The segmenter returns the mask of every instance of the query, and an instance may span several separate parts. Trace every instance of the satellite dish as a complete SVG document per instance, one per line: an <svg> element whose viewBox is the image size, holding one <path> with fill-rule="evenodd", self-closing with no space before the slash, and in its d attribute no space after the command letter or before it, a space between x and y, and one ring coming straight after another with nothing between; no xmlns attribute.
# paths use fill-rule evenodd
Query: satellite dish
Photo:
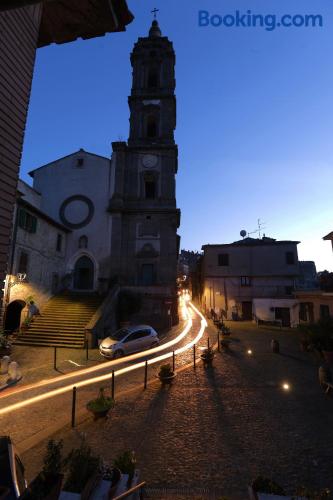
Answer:
<svg viewBox="0 0 333 500"><path fill-rule="evenodd" d="M247 235L247 231L246 230L242 230L241 229L240 234L243 238Z"/></svg>

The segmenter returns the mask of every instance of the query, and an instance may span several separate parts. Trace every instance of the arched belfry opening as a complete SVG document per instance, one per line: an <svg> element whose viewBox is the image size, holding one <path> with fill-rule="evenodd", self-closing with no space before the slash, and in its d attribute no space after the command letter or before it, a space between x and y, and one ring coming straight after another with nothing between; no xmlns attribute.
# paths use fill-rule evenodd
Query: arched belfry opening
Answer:
<svg viewBox="0 0 333 500"><path fill-rule="evenodd" d="M146 128L146 134L147 138L157 138L158 136L158 127L157 116L154 114L150 114L152 115L148 115L147 119Z"/></svg>
<svg viewBox="0 0 333 500"><path fill-rule="evenodd" d="M150 89L155 89L159 88L160 84L160 79L159 68L155 67L150 67L148 71L147 86Z"/></svg>
<svg viewBox="0 0 333 500"><path fill-rule="evenodd" d="M76 261L74 269L74 289L81 290L92 290L94 287L94 265L92 261L89 257L84 255L82 256Z"/></svg>

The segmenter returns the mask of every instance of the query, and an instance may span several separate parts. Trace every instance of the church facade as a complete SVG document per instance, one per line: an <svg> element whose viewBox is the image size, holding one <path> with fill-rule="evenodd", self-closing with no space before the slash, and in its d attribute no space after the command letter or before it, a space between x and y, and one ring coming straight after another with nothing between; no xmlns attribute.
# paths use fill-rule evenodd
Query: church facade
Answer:
<svg viewBox="0 0 333 500"><path fill-rule="evenodd" d="M129 138L127 142L113 142L111 159L81 150L33 170L30 174L33 179L33 188L25 201L33 207L38 199L38 212L68 231L60 232L63 260L56 280L59 292L63 288L76 292L95 292L106 294L116 284L122 289L130 289L143 296L142 320L166 327L177 322L177 301L176 286L179 239L177 232L180 222L180 211L176 205L175 184L178 162L178 151L174 136L176 123L175 72L175 55L172 44L161 32L155 19L147 37L139 38L131 55L133 78L131 93L129 97L130 121ZM52 282L42 285L55 293L54 269ZM28 254L27 279L33 274L29 268L29 258ZM25 286L20 284L23 296ZM53 251L57 254L57 247L58 241ZM28 195L23 193L22 200ZM36 230L38 237L38 220Z"/></svg>

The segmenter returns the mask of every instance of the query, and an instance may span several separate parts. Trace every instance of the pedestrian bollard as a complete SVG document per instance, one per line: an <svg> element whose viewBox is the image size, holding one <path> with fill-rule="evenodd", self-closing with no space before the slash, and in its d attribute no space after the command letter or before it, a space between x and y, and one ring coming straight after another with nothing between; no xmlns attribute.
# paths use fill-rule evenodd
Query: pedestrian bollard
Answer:
<svg viewBox="0 0 333 500"><path fill-rule="evenodd" d="M10 356L3 356L1 360L1 366L0 373L2 374L6 374L8 372L8 368L10 361L11 361Z"/></svg>
<svg viewBox="0 0 333 500"><path fill-rule="evenodd" d="M272 352L275 353L279 353L280 351L280 347L279 343L276 339L272 339L271 344Z"/></svg>
<svg viewBox="0 0 333 500"><path fill-rule="evenodd" d="M220 344L220 334L218 331L217 336L218 351L219 353L221 349Z"/></svg>
<svg viewBox="0 0 333 500"><path fill-rule="evenodd" d="M57 347L54 347L54 370L57 370Z"/></svg>
<svg viewBox="0 0 333 500"><path fill-rule="evenodd" d="M193 364L195 370L196 367L196 346L194 343L193 348Z"/></svg>
<svg viewBox="0 0 333 500"><path fill-rule="evenodd" d="M173 372L175 372L175 353L173 350Z"/></svg>
<svg viewBox="0 0 333 500"><path fill-rule="evenodd" d="M21 371L18 363L14 361L13 361L9 363L8 370L8 382L15 382L21 379Z"/></svg>
<svg viewBox="0 0 333 500"><path fill-rule="evenodd" d="M144 384L144 389L148 388L147 387L147 383L148 367L148 362L146 359L145 364L145 369Z"/></svg>
<svg viewBox="0 0 333 500"><path fill-rule="evenodd" d="M86 361L88 361L89 357L89 345L88 340L85 341L86 353Z"/></svg>
<svg viewBox="0 0 333 500"><path fill-rule="evenodd" d="M72 412L71 427L74 428L75 426L76 408L76 393L77 389L74 385L72 395Z"/></svg>
<svg viewBox="0 0 333 500"><path fill-rule="evenodd" d="M209 350L210 346L210 339L208 336L207 343L207 347Z"/></svg>
<svg viewBox="0 0 333 500"><path fill-rule="evenodd" d="M115 399L115 374L114 370L112 370L111 387L111 393L112 399Z"/></svg>

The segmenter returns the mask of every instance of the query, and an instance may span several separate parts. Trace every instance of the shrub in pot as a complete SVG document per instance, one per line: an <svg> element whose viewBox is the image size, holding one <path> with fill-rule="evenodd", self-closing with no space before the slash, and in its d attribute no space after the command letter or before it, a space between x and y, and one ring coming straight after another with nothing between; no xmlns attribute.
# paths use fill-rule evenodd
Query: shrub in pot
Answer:
<svg viewBox="0 0 333 500"><path fill-rule="evenodd" d="M94 416L94 420L101 418L105 418L110 410L113 408L115 403L113 397L105 397L105 388L100 388L98 397L92 400L87 403L86 407Z"/></svg>
<svg viewBox="0 0 333 500"><path fill-rule="evenodd" d="M122 474L127 474L128 476L128 485L130 488L135 472L136 462L135 453L132 451L126 451L120 455L114 460L114 464L113 464L115 468L120 470Z"/></svg>
<svg viewBox="0 0 333 500"><path fill-rule="evenodd" d="M201 358L206 366L206 364L211 364L214 358L215 353L212 347L208 347L210 348L205 349L201 355Z"/></svg>
<svg viewBox="0 0 333 500"><path fill-rule="evenodd" d="M173 372L170 364L166 364L161 366L158 374L158 378L159 378L163 385L166 384L171 384L173 380L175 377L175 373Z"/></svg>
<svg viewBox="0 0 333 500"><path fill-rule="evenodd" d="M44 457L42 470L29 485L27 490L23 497L24 499L37 500L57 500L59 496L63 479L62 469L63 469L62 455L63 441L48 440L47 449Z"/></svg>
<svg viewBox="0 0 333 500"><path fill-rule="evenodd" d="M100 461L99 457L93 456L91 449L86 443L85 439L82 439L80 447L72 450L64 462L69 471L64 486L64 490L68 492L77 493L81 494L81 498L89 498L89 495L96 485L99 477Z"/></svg>

